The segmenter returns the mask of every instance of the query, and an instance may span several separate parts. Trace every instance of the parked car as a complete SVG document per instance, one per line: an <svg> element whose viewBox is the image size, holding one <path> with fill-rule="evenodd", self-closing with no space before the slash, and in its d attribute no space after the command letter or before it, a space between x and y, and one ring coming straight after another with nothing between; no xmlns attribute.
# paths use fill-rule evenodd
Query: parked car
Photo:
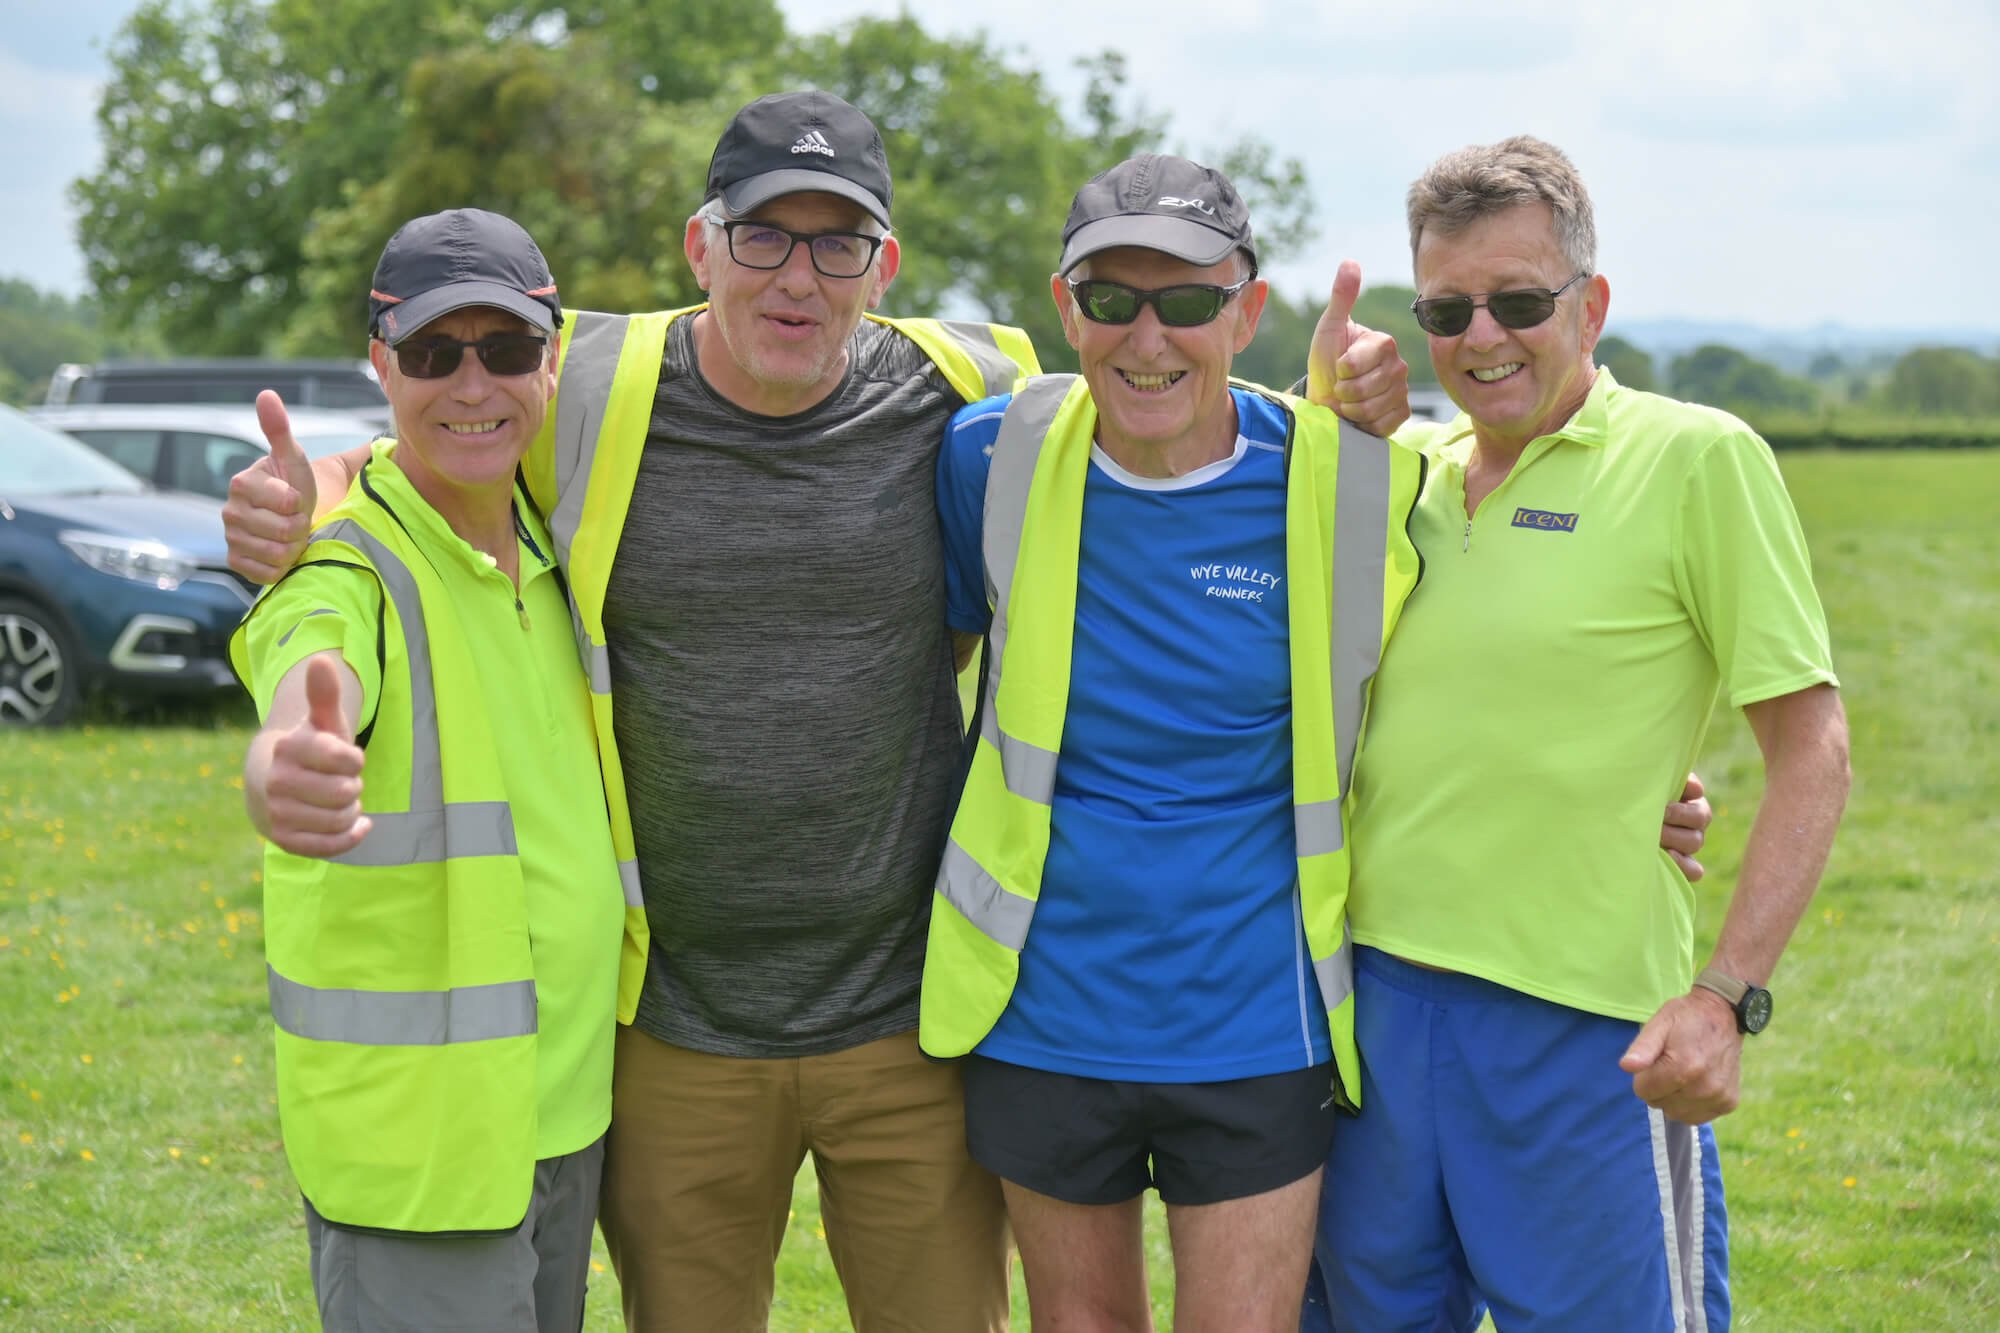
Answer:
<svg viewBox="0 0 2000 1333"><path fill-rule="evenodd" d="M29 408L30 417L73 436L142 479L164 489L187 491L226 499L229 479L268 450L252 406L193 404L112 404ZM293 434L309 458L339 452L381 434L373 421L353 413L301 408L289 411Z"/></svg>
<svg viewBox="0 0 2000 1333"><path fill-rule="evenodd" d="M1458 415L1460 409L1443 389L1435 386L1420 386L1409 389L1410 408L1413 420L1449 421Z"/></svg>
<svg viewBox="0 0 2000 1333"><path fill-rule="evenodd" d="M263 388L277 389L289 406L314 407L365 413L386 429L389 418L387 400L367 360L289 360L214 358L158 361L107 361L90 364L68 363L56 368L44 397L47 405L114 403L252 403Z"/></svg>
<svg viewBox="0 0 2000 1333"><path fill-rule="evenodd" d="M206 497L158 491L84 445L9 408L0 407L0 726L49 725L64 721L89 689L138 694L213 694L238 688L225 652L228 638L255 594L251 586L227 569L219 503Z"/></svg>

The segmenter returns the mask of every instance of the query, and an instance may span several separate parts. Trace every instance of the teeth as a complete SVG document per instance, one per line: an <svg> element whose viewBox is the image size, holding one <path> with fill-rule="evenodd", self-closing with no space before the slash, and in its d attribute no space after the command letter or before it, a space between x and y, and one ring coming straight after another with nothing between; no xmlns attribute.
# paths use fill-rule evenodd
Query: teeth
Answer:
<svg viewBox="0 0 2000 1333"><path fill-rule="evenodd" d="M1155 390L1167 388L1176 383L1185 375L1185 371L1164 372L1144 374L1120 370L1119 374L1133 387L1142 390Z"/></svg>
<svg viewBox="0 0 2000 1333"><path fill-rule="evenodd" d="M1481 369L1475 369L1470 372L1474 379L1483 383L1491 383L1506 378L1520 369L1523 363L1515 362L1496 367Z"/></svg>
<svg viewBox="0 0 2000 1333"><path fill-rule="evenodd" d="M452 433L461 434L487 433L496 430L500 427L501 423L498 419L490 421L466 423L445 423L445 429Z"/></svg>

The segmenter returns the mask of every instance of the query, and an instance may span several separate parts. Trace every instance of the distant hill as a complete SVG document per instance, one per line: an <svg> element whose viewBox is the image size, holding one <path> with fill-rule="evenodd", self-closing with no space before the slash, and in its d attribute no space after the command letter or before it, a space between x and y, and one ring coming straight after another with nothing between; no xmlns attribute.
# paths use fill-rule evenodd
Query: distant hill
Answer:
<svg viewBox="0 0 2000 1333"><path fill-rule="evenodd" d="M1729 345L1794 374L1804 373L1816 358L1830 352L1852 366L1891 361L1912 347L1922 345L1966 347L1985 356L2000 355L2000 331L1957 328L1909 329L1860 328L1829 322L1802 329L1780 329L1742 323L1678 319L1622 320L1613 315L1605 330L1645 350L1662 365L1691 348L1710 342Z"/></svg>

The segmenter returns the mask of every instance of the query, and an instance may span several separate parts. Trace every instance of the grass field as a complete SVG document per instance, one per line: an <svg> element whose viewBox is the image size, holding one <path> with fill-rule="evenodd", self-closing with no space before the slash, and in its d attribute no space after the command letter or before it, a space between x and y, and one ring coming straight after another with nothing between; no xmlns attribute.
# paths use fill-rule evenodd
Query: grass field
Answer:
<svg viewBox="0 0 2000 1333"><path fill-rule="evenodd" d="M1729 1185L1738 1327L1749 1330L1986 1330L2000 1328L2000 903L2000 531L2000 454L1789 454L1781 460L1812 538L1853 726L1854 795L1830 872L1776 980L1777 1019L1746 1056L1745 1106L1720 1126ZM233 779L246 736L240 711L219 717L0 736L0 1329L302 1329L314 1326L298 1202L278 1144L260 955L258 856ZM1754 745L1736 719L1719 719L1702 765L1720 809L1703 892L1705 930L1718 925L1759 785ZM795 1332L846 1327L807 1174L784 1250L774 1328ZM589 1328L618 1328L615 1285L606 1270L593 1294ZM1158 1215L1149 1228L1157 1294L1171 1285Z"/></svg>

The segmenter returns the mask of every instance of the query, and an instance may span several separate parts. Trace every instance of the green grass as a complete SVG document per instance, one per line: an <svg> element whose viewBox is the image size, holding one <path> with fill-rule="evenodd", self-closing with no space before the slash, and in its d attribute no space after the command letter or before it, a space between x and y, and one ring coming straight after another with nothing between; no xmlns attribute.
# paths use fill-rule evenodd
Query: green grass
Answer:
<svg viewBox="0 0 2000 1333"><path fill-rule="evenodd" d="M1813 540L1854 731L1855 796L1824 885L1777 978L1778 1018L1747 1054L1744 1107L1719 1126L1729 1181L1738 1326L1747 1330L1968 1330L2000 1327L2000 1010L1993 962L2000 957L2000 764L2000 459L1989 454L1790 453L1781 460ZM299 1208L277 1137L259 947L258 852L232 781L246 736L240 711L0 737L0 1329L308 1329L314 1326ZM1739 720L1719 718L1702 764L1721 811L1702 892L1705 931L1718 925L1759 787L1755 749ZM847 1326L806 1172L781 1263L774 1328L792 1333ZM1147 1230L1163 1329L1171 1278L1157 1209ZM597 1279L588 1328L618 1328L615 1286L608 1270Z"/></svg>

